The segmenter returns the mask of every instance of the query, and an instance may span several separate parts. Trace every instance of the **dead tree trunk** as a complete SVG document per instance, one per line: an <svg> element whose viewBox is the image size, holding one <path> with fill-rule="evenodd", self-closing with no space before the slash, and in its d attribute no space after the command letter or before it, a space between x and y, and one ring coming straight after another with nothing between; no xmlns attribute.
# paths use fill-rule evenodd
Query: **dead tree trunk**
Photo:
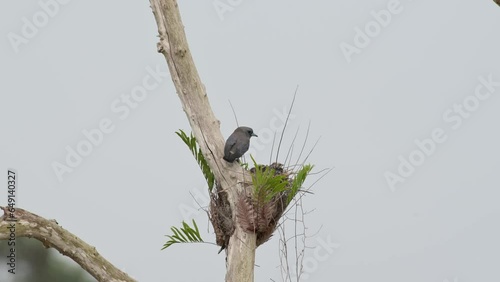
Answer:
<svg viewBox="0 0 500 282"><path fill-rule="evenodd" d="M219 191L224 191L232 211L232 219L234 226L234 232L229 240L227 248L227 265L226 282L248 282L253 281L256 243L256 234L251 232L245 232L236 219L236 206L239 196L249 191L251 183L248 173L242 171L238 164L229 164L222 159L223 153L224 140L220 130L220 123L213 113L204 87L199 76L190 52L176 0L149 0L158 26L160 40L157 46L159 52L165 56L176 90L193 132L205 158L214 174Z"/></svg>

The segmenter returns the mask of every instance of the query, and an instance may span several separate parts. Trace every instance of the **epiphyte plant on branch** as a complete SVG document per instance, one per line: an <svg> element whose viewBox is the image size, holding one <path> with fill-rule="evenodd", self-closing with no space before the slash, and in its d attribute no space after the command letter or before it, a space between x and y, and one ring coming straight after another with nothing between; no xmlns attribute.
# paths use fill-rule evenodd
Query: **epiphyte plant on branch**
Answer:
<svg viewBox="0 0 500 282"><path fill-rule="evenodd" d="M253 194L249 195L240 194L238 205L237 216L243 229L249 232L255 232L257 235L257 246L258 246L269 240L276 229L281 218L289 206L292 200L297 194L300 188L313 167L312 165L304 165L296 172L291 171L284 168L283 164L278 163L274 163L270 165L258 165L252 156L251 158L254 166L250 171L252 176Z"/></svg>
<svg viewBox="0 0 500 282"><path fill-rule="evenodd" d="M253 232L257 234L257 240L256 245L258 246L269 240L276 228L281 217L290 205L292 199L296 196L313 167L311 164L303 165L296 171L286 169L284 165L276 162L270 165L259 165L251 155L254 167L249 170L244 169L249 164L241 164L244 173L249 173L252 182L246 184L254 186L251 194L240 193L237 202L236 218L246 232ZM211 201L210 204L209 217L215 232L217 245L222 246L219 252L227 247L230 237L233 233L235 226L232 218L232 211L225 193L216 182L213 174L198 146L196 138L192 134L188 135L182 130L175 132L187 146L195 158L207 182ZM255 135L250 127L238 127L227 140L225 151L225 161L234 160L240 157L247 151L250 138ZM182 228L170 227L174 235L166 235L169 239L164 245L162 249L167 248L176 243L203 242L195 221L193 220L194 229L184 222ZM241 146L233 152L229 152L236 146Z"/></svg>

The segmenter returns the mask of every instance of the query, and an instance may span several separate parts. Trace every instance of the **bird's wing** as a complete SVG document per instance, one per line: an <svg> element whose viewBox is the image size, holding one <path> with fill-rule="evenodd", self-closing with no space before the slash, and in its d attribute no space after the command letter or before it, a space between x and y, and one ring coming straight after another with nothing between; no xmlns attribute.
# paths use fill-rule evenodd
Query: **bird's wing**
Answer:
<svg viewBox="0 0 500 282"><path fill-rule="evenodd" d="M227 157L234 154L234 147L236 143L236 139L234 135L232 135L227 139L224 150L224 155Z"/></svg>

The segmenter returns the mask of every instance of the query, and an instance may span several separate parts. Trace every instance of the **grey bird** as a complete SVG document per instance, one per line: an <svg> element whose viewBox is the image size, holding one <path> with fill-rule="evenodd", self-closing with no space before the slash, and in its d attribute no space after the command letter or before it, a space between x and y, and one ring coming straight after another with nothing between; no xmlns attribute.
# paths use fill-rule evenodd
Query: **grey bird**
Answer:
<svg viewBox="0 0 500 282"><path fill-rule="evenodd" d="M241 126L236 129L229 137L226 141L224 149L224 155L223 159L229 162L234 162L234 160L239 158L245 154L249 148L250 140L251 136L259 137L254 133L252 128Z"/></svg>

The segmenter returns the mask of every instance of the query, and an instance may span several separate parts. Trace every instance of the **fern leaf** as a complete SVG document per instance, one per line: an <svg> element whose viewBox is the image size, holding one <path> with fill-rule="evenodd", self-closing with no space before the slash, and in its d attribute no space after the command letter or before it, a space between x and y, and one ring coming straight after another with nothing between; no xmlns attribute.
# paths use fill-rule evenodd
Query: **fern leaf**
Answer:
<svg viewBox="0 0 500 282"><path fill-rule="evenodd" d="M178 130L180 131L175 132L188 147L191 152L195 158L207 182L210 191L212 191L215 183L215 179L214 175L204 157L202 153L200 148L198 148L198 144L196 139L191 133L189 137L183 130Z"/></svg>
<svg viewBox="0 0 500 282"><path fill-rule="evenodd" d="M306 179L306 178L310 172L312 170L313 166L308 164L308 165L303 166L297 173L292 183L291 190L290 188L290 193L288 196L287 202L289 203L297 193L300 188Z"/></svg>
<svg viewBox="0 0 500 282"><path fill-rule="evenodd" d="M201 237L199 230L194 220L193 221L194 229L188 224L183 221L182 224L183 228L171 227L172 235L166 235L169 239L163 246L162 250L167 248L174 244L179 243L187 243L204 242Z"/></svg>

